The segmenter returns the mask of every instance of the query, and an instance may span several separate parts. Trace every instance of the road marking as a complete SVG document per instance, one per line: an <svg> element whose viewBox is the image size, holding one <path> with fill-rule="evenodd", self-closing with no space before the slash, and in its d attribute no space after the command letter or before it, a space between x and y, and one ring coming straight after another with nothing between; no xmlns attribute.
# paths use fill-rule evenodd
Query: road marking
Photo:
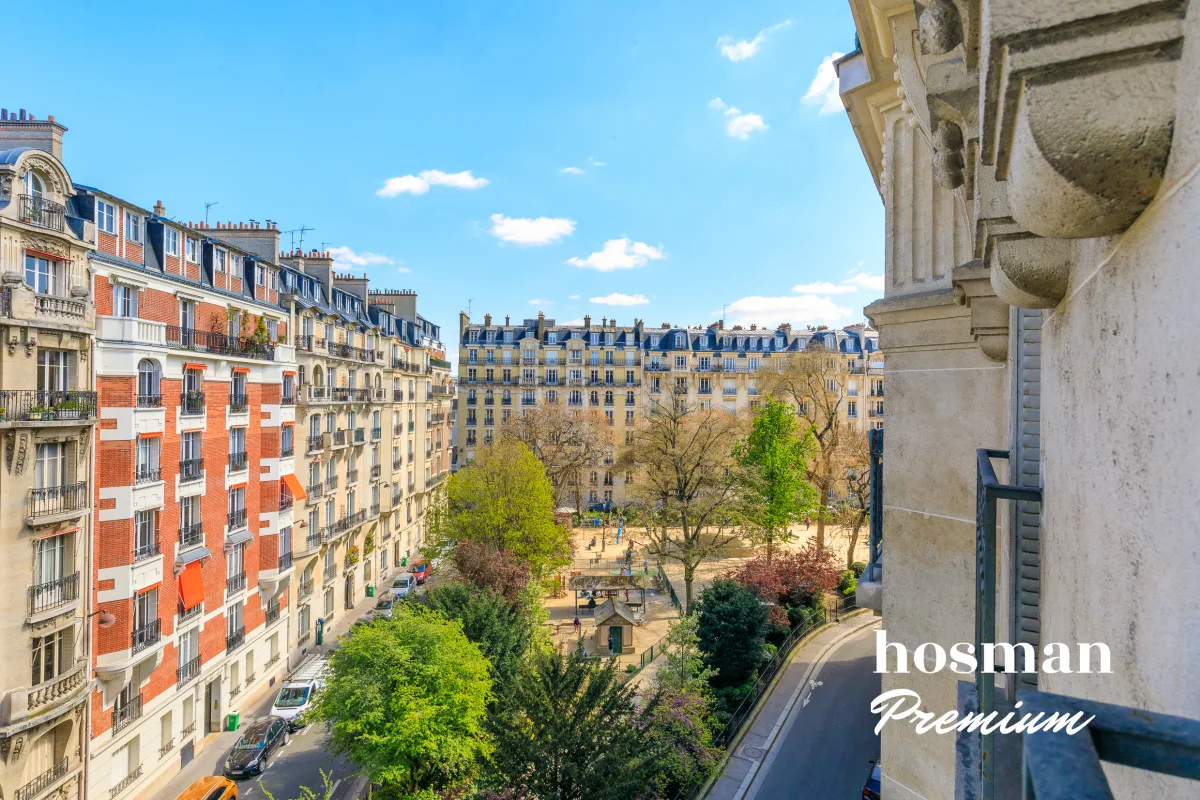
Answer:
<svg viewBox="0 0 1200 800"><path fill-rule="evenodd" d="M253 791L253 787L250 788L245 791L245 796L249 796Z"/></svg>
<svg viewBox="0 0 1200 800"><path fill-rule="evenodd" d="M341 779L337 779L334 783L330 791L330 795L331 799L335 794L341 782Z"/></svg>

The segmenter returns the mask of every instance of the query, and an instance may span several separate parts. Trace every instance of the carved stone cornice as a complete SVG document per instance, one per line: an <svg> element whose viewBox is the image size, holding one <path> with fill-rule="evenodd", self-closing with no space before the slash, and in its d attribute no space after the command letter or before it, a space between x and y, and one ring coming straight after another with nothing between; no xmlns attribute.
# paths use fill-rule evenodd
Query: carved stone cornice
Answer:
<svg viewBox="0 0 1200 800"><path fill-rule="evenodd" d="M1049 238L1088 238L1121 233L1133 223L1157 193L1166 169L1174 128L1177 66L1182 47L1186 0L1114 0L1092 3L1046 3L1041 0L990 0L981 35L981 100L980 163L995 168L996 181L1006 181L1012 219L1028 232Z"/></svg>
<svg viewBox="0 0 1200 800"><path fill-rule="evenodd" d="M954 269L952 276L956 302L971 309L970 331L986 358L993 361L1006 361L1009 349L1009 328L1010 306L999 297L993 289L988 268L980 261L971 261Z"/></svg>

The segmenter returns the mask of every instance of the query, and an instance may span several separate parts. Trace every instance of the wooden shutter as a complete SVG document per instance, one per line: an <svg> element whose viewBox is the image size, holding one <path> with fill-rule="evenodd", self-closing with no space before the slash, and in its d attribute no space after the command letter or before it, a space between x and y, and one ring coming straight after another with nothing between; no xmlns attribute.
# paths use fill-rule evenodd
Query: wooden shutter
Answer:
<svg viewBox="0 0 1200 800"><path fill-rule="evenodd" d="M1014 411L1012 465L1015 474L1011 477L1018 486L1040 487L1040 400L1042 311L1034 309L1015 309ZM1011 641L1028 643L1037 651L1039 647L1040 521L1040 502L1014 501L1013 518L1013 600ZM1018 689L1037 689L1037 675L1018 673Z"/></svg>

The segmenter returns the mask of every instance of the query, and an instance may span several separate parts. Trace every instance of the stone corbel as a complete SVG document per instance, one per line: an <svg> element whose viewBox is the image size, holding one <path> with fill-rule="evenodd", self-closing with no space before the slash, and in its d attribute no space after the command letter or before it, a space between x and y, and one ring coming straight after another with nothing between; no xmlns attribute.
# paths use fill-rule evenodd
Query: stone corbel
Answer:
<svg viewBox="0 0 1200 800"><path fill-rule="evenodd" d="M956 301L961 305L967 306L971 312L970 324L971 334L986 357L994 361L1006 361L1009 350L1009 305L993 291L988 268L981 262L976 260L954 268L952 278Z"/></svg>
<svg viewBox="0 0 1200 800"><path fill-rule="evenodd" d="M1007 182L1011 216L1021 228L1042 237L1064 239L1117 235L1128 228L1157 194L1166 169L1174 127L1177 67L1183 44L1183 20L1188 3L1141 0L1101 4L1078 3L1046 4L1029 0L991 0L982 35L982 84L980 163L995 167L995 179Z"/></svg>

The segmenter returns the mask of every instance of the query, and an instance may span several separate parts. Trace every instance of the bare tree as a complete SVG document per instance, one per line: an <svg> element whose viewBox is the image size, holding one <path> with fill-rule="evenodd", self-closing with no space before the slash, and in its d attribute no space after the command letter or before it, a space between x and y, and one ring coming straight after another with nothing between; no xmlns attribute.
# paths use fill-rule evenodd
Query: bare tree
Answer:
<svg viewBox="0 0 1200 800"><path fill-rule="evenodd" d="M673 396L662 402L655 401L634 434L632 445L624 452L623 461L638 472L632 499L641 507L647 526L647 550L651 555L680 562L684 573L684 609L691 614L695 571L705 561L723 552L740 537L736 474L732 449L744 430L744 418L719 410L701 409Z"/></svg>
<svg viewBox="0 0 1200 800"><path fill-rule="evenodd" d="M848 502L839 505L835 517L838 523L849 530L850 534L846 558L846 568L850 569L854 561L854 554L862 527L869 519L870 481L869 450L868 437L863 433L851 430L844 433L841 448L841 460L846 471L845 480L849 496Z"/></svg>
<svg viewBox="0 0 1200 800"><path fill-rule="evenodd" d="M807 350L787 355L777 373L765 372L764 391L777 399L791 403L806 422L812 434L815 445L808 467L808 481L818 490L820 498L816 539L818 547L825 547L825 525L829 518L825 505L830 494L844 474L842 447L844 435L842 416L841 365L837 353L828 351L822 346L810 342Z"/></svg>
<svg viewBox="0 0 1200 800"><path fill-rule="evenodd" d="M555 491L557 505L571 503L582 512L582 474L585 469L601 464L603 459L612 455L612 430L603 416L597 412L569 409L557 404L544 404L524 409L510 418L501 428L501 435L514 438L524 443L543 464Z"/></svg>

